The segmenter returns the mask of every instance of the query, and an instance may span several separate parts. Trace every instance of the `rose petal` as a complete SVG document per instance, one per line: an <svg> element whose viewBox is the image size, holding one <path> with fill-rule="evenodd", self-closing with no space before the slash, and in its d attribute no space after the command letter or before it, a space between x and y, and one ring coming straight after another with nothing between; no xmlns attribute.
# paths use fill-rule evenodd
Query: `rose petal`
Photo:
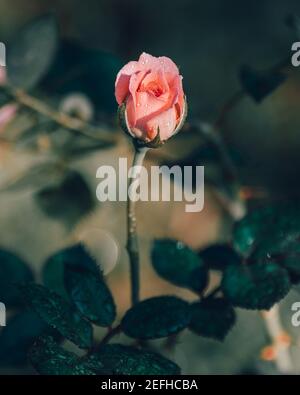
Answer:
<svg viewBox="0 0 300 395"><path fill-rule="evenodd" d="M141 67L139 66L138 62L134 61L131 61L122 68L117 75L116 81L115 84L115 96L117 101L119 105L123 103L127 96L128 95L129 87L130 76L135 73L139 71L140 71Z"/></svg>
<svg viewBox="0 0 300 395"><path fill-rule="evenodd" d="M140 67L144 70L155 70L160 67L159 66L158 58L144 52L140 55L138 62L139 66Z"/></svg>
<svg viewBox="0 0 300 395"><path fill-rule="evenodd" d="M131 76L129 84L129 93L132 95L129 97L132 97L134 108L136 108L140 106L140 104L137 99L137 91L139 86L147 73L146 71L141 71ZM131 117L133 125L135 124L136 120L136 115L137 111L136 110L133 114L132 112L133 117Z"/></svg>
<svg viewBox="0 0 300 395"><path fill-rule="evenodd" d="M172 73L173 75L175 74L179 74L179 70L175 63L169 58L164 56L160 57L159 56L158 60L160 67L165 72Z"/></svg>
<svg viewBox="0 0 300 395"><path fill-rule="evenodd" d="M128 94L129 90L129 86L130 76L123 74L121 76L120 75L116 84L115 93L116 100L119 105L121 105L125 100Z"/></svg>
<svg viewBox="0 0 300 395"><path fill-rule="evenodd" d="M160 135L160 139L163 141L166 140L171 137L176 127L177 123L177 113L174 105L173 107L161 113L147 122L147 127L146 125L147 130L152 130L156 131L155 136L159 128Z"/></svg>
<svg viewBox="0 0 300 395"><path fill-rule="evenodd" d="M147 90L150 95L151 94L157 98L157 99L165 101L168 99L169 91L169 87L168 82L165 75L161 70L156 70L158 71L150 72L148 73L143 80L139 89L139 91L147 92ZM157 90L160 89L161 91L160 95L155 95L155 90Z"/></svg>

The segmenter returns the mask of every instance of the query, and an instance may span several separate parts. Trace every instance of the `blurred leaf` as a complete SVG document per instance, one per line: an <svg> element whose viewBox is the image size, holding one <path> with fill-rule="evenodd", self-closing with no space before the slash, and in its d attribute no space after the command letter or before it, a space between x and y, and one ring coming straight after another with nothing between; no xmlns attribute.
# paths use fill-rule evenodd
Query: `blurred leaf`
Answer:
<svg viewBox="0 0 300 395"><path fill-rule="evenodd" d="M288 292L291 286L288 274L286 270L273 262L269 262L265 263L256 263L249 265L243 265L239 266L235 265L228 266L224 272L223 278L221 283L224 294L234 306L250 309L261 309L268 310L276 303L280 301Z"/></svg>
<svg viewBox="0 0 300 395"><path fill-rule="evenodd" d="M283 73L276 71L259 72L255 70L250 67L245 65L241 67L240 74L240 81L243 88L256 102L260 102L264 99L274 91L285 81L287 77Z"/></svg>
<svg viewBox="0 0 300 395"><path fill-rule="evenodd" d="M19 288L25 300L32 308L43 320L69 340L73 342L81 348L89 348L92 343L92 328L89 322L88 322L81 317L73 307L73 306L60 296L51 290L43 286L36 284L19 285Z"/></svg>
<svg viewBox="0 0 300 395"><path fill-rule="evenodd" d="M229 265L233 264L239 265L243 262L241 258L234 249L229 246L225 244L214 244L200 251L198 255L208 268L214 270L218 270L222 271Z"/></svg>
<svg viewBox="0 0 300 395"><path fill-rule="evenodd" d="M163 296L159 297L154 297L143 301L137 304L127 311L121 323L121 327L125 334L132 338L145 339L152 339L165 337L180 332L188 326L191 318L189 304L185 301L173 296Z"/></svg>
<svg viewBox="0 0 300 395"><path fill-rule="evenodd" d="M65 269L64 276L65 286L71 299L83 316L97 325L105 327L110 326L114 321L116 317L116 307L110 291L105 282L102 274L99 270L96 272L85 267L83 267L81 263L77 265L73 262L69 264L65 264Z"/></svg>
<svg viewBox="0 0 300 395"><path fill-rule="evenodd" d="M95 375L96 373L87 366L74 354L61 348L50 336L44 336L37 340L29 352L29 360L38 372L43 375Z"/></svg>
<svg viewBox="0 0 300 395"><path fill-rule="evenodd" d="M17 307L22 305L22 300L20 296L19 292L14 283L24 282L28 282L33 280L33 274L30 268L26 262L13 253L3 249L1 249L0 252L0 301L5 304L7 308L10 307Z"/></svg>
<svg viewBox="0 0 300 395"><path fill-rule="evenodd" d="M55 132L58 128L57 124L51 120L43 121L45 122L38 121L37 124L35 119L34 123L24 129L18 137L14 145L16 149L25 148L29 148L38 149L38 138L41 136L45 137L46 136L48 137L51 133ZM48 144L51 144L50 139Z"/></svg>
<svg viewBox="0 0 300 395"><path fill-rule="evenodd" d="M4 91L0 91L0 107L6 106L5 105L10 103L12 101L11 96L10 96Z"/></svg>
<svg viewBox="0 0 300 395"><path fill-rule="evenodd" d="M33 343L35 339L43 334L55 334L54 330L37 316L34 312L26 311L18 314L11 318L0 333L0 365L7 366L21 366L27 364L27 354L30 347Z"/></svg>
<svg viewBox="0 0 300 395"><path fill-rule="evenodd" d="M290 14L286 19L286 22L287 26L291 28L295 33L295 37L298 39L300 39L300 20L299 16L294 14Z"/></svg>
<svg viewBox="0 0 300 395"><path fill-rule="evenodd" d="M88 357L88 361L96 361L103 365L108 372L108 374L119 375L176 375L180 374L180 368L175 363L160 355L151 351L142 350L132 347L119 344L109 344L103 346L95 353Z"/></svg>
<svg viewBox="0 0 300 395"><path fill-rule="evenodd" d="M300 280L300 232L283 234L274 229L272 233L256 246L256 247L249 259L251 261L265 263L272 261L285 268L289 272L291 283L298 283Z"/></svg>
<svg viewBox="0 0 300 395"><path fill-rule="evenodd" d="M59 251L49 257L46 261L42 271L42 276L44 285L58 293L67 299L70 299L66 291L64 283L64 271L65 265L70 265L81 266L82 268L86 268L90 270L93 270L97 273L99 269L98 265L88 253L82 244L77 244Z"/></svg>
<svg viewBox="0 0 300 395"><path fill-rule="evenodd" d="M78 222L82 217L90 212L95 207L95 199L91 192L89 187L81 174L75 171L70 171L68 173L59 185L47 187L39 191L35 196L37 203L46 215L52 218L62 219L71 226Z"/></svg>
<svg viewBox="0 0 300 395"><path fill-rule="evenodd" d="M107 112L111 114L116 112L117 107L114 95L114 86L116 75L123 65L120 59L112 54L106 53L96 49L85 48L79 44L68 40L62 42L55 61L52 67L43 82L44 88L51 93L67 94L75 92L79 92L88 96L98 110Z"/></svg>
<svg viewBox="0 0 300 395"><path fill-rule="evenodd" d="M57 48L58 38L58 31L56 21L52 15L45 15L36 19L21 30L17 35L12 43L8 46L7 61L7 67L8 79L11 84L19 88L28 89L33 88L47 72L53 60Z"/></svg>
<svg viewBox="0 0 300 395"><path fill-rule="evenodd" d="M191 307L192 315L191 321L189 327L192 331L199 335L223 341L229 331L234 325L236 318L234 310L230 304L225 299L221 298L213 299L208 298L199 302L193 303Z"/></svg>
<svg viewBox="0 0 300 395"><path fill-rule="evenodd" d="M0 191L6 191L13 192L22 190L26 188L34 189L38 189L50 183L57 183L61 179L63 174L61 169L56 161L51 161L43 163L36 163L30 167L21 172L17 174L13 174L8 181L3 183L0 187Z"/></svg>
<svg viewBox="0 0 300 395"><path fill-rule="evenodd" d="M94 142L87 141L84 139L85 141L80 141L80 139L76 138L76 142L74 139L74 144L68 144L68 145L64 150L64 155L69 158L73 160L84 157L85 155L89 155L94 153L100 150L108 147L111 146L111 143L101 142L101 141L96 143Z"/></svg>
<svg viewBox="0 0 300 395"><path fill-rule="evenodd" d="M235 248L243 254L245 255L249 254L254 247L254 244L261 242L264 238L269 237L275 228L279 234L285 235L291 232L293 233L300 230L300 206L298 202L285 202L280 204L269 204L266 206L258 207L250 212L241 220L235 224L233 235L233 243Z"/></svg>
<svg viewBox="0 0 300 395"><path fill-rule="evenodd" d="M174 240L166 239L156 240L153 245L152 252L152 264L157 273L166 280L176 285L189 288L197 292L202 292L206 287L208 280L208 272L201 259L197 255L196 253L182 243Z"/></svg>

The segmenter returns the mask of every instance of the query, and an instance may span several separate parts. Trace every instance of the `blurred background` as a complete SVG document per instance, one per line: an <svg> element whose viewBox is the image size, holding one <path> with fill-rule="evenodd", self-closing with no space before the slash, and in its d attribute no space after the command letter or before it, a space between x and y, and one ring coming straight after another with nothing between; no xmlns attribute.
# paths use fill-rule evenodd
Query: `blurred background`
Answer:
<svg viewBox="0 0 300 395"><path fill-rule="evenodd" d="M132 158L132 146L117 126L114 81L117 72L123 64L138 57L144 51L155 56L168 55L180 68L189 105L187 128L163 148L150 153L146 164L185 163L205 165L205 206L202 212L193 214L184 212L184 203L138 203L138 227L142 252L142 297L174 293L193 299L193 294L170 285L157 277L150 265L149 250L153 238L171 237L185 242L194 249L198 250L216 241L230 240L232 223L243 215L246 206L265 200L297 199L300 191L298 180L300 172L300 72L290 65L291 44L300 39L300 27L292 29L285 21L289 15L300 14L300 5L298 0L255 0L251 1L225 0L148 1L134 0L38 0L0 0L0 40L6 44L9 53L11 43L15 43L21 28L38 16L50 12L56 16L60 31L60 47L42 80L29 93L56 109L74 113L116 137L116 144L100 148L82 136L71 135L61 127L51 133L53 127L37 117L28 107L26 111L19 109L13 120L1 130L0 153L0 247L13 251L29 263L38 280L42 279L42 268L47 256L81 239L101 264L114 293L120 317L129 305L128 260L126 250L125 203L97 203L95 192L97 187L96 170L101 164L118 166L118 157ZM170 356L182 366L184 374L238 374L244 372L275 373L273 365L260 359L260 351L268 342L263 323L256 312L240 311L238 322L223 344L186 333L182 335ZM282 72L286 78L260 100L254 100L247 82L252 75L244 77L240 70L243 65L262 73ZM282 304L283 323L296 339L292 351L295 364L300 363L300 354L297 344L298 328L291 328L291 302L299 300L299 294L293 290ZM29 366L7 366L2 354L4 373L34 373ZM217 127L222 142L212 143L201 130L209 129L211 124ZM224 174L229 167L234 175L229 181ZM229 153L220 157L220 143ZM33 130L33 120L43 126ZM239 94L241 87L250 92Z"/></svg>

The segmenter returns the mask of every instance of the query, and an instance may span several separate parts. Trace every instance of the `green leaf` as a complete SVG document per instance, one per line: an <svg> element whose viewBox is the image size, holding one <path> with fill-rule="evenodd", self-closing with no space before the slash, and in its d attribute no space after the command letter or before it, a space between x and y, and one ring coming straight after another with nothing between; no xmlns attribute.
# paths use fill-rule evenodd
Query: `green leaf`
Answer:
<svg viewBox="0 0 300 395"><path fill-rule="evenodd" d="M248 66L242 66L240 73L240 80L243 88L256 102L260 102L264 99L279 87L286 79L286 75L280 72L276 71L259 72L255 70Z"/></svg>
<svg viewBox="0 0 300 395"><path fill-rule="evenodd" d="M206 264L209 269L222 271L229 265L239 265L242 263L242 259L233 248L225 244L214 244L200 251L199 254L200 259Z"/></svg>
<svg viewBox="0 0 300 395"><path fill-rule="evenodd" d="M88 185L80 173L73 171L69 171L61 182L55 186L50 186L40 190L35 196L36 202L40 208L47 216L65 221L70 226L72 226L78 222L83 216L88 214L95 206L95 200Z"/></svg>
<svg viewBox="0 0 300 395"><path fill-rule="evenodd" d="M260 243L258 244L249 258L249 261L265 263L271 261L275 262L287 270L290 276L291 283L298 283L300 280L300 232L283 234L275 229L272 233Z"/></svg>
<svg viewBox="0 0 300 395"><path fill-rule="evenodd" d="M145 339L152 339L165 337L180 332L188 326L190 321L191 315L189 304L183 300L173 296L162 296L160 297L154 297L143 301L137 304L127 311L121 323L121 327L125 334L132 338Z"/></svg>
<svg viewBox="0 0 300 395"><path fill-rule="evenodd" d="M105 282L102 274L99 270L96 272L80 265L74 265L74 261L73 263L65 265L65 285L71 299L78 309L87 319L100 326L106 327L111 325L114 321L116 317L116 307L110 291Z"/></svg>
<svg viewBox="0 0 300 395"><path fill-rule="evenodd" d="M190 322L189 329L199 335L223 341L229 331L233 326L236 320L236 316L233 308L225 299L221 298L212 299L208 298L199 302L193 303L191 307L192 313L191 324Z"/></svg>
<svg viewBox="0 0 300 395"><path fill-rule="evenodd" d="M84 363L74 354L65 350L56 343L52 337L48 336L44 336L37 340L29 352L29 360L36 370L39 373L43 375L94 375L96 374L88 365Z"/></svg>
<svg viewBox="0 0 300 395"><path fill-rule="evenodd" d="M22 303L19 292L14 283L24 282L28 282L33 280L33 274L29 266L23 260L13 253L7 250L1 249L0 252L0 301L5 304L7 308L10 307L19 307Z"/></svg>
<svg viewBox="0 0 300 395"><path fill-rule="evenodd" d="M44 285L58 293L67 299L70 299L66 291L64 283L64 271L65 265L70 265L81 266L90 270L93 270L97 273L99 270L97 263L93 259L87 252L82 244L77 244L59 251L54 254L47 259L43 268L42 272L42 276Z"/></svg>
<svg viewBox="0 0 300 395"><path fill-rule="evenodd" d="M164 239L155 241L152 250L152 263L154 268L159 275L168 281L178 286L189 288L197 292L202 292L207 285L208 279L208 272L202 260L198 257L196 253L182 243L174 240Z"/></svg>
<svg viewBox="0 0 300 395"><path fill-rule="evenodd" d="M89 97L95 106L96 110L103 111L114 115L116 111L116 104L114 94L114 84L117 73L123 65L122 60L115 55L96 49L87 48L74 41L63 39L53 65L43 82L43 86L47 92L64 95L75 92L79 92Z"/></svg>
<svg viewBox="0 0 300 395"><path fill-rule="evenodd" d="M262 206L255 209L250 212L241 220L235 224L233 235L233 241L234 247L244 255L248 255L253 250L254 244L261 242L264 238L268 238L275 230L283 235L293 232L300 231L300 206L298 202L286 202L279 204L270 204L266 206Z"/></svg>
<svg viewBox="0 0 300 395"><path fill-rule="evenodd" d="M19 287L25 300L42 319L52 327L61 333L65 337L80 347L85 349L90 347L92 343L92 328L89 322L83 319L72 306L61 296L46 287L36 284L28 284L26 285L20 285Z"/></svg>
<svg viewBox="0 0 300 395"><path fill-rule="evenodd" d="M221 285L224 294L234 306L250 309L270 309L273 305L281 300L288 292L291 286L288 273L285 269L273 262L269 262L265 263L258 263L240 266L234 265L228 266L224 273Z"/></svg>
<svg viewBox="0 0 300 395"><path fill-rule="evenodd" d="M54 330L37 316L34 312L29 311L25 311L16 315L10 319L7 324L0 333L0 365L7 366L21 366L27 364L27 355L28 351L35 339L43 334L48 334L57 335Z"/></svg>
<svg viewBox="0 0 300 395"><path fill-rule="evenodd" d="M92 361L100 362L100 366L103 365L109 374L118 375L176 375L180 374L180 368L175 363L160 355L154 352L146 350L142 350L132 347L119 344L109 344L104 346L96 353L91 355L88 359Z"/></svg>
<svg viewBox="0 0 300 395"><path fill-rule="evenodd" d="M45 15L38 18L23 28L17 35L12 43L8 46L7 59L7 67L8 79L11 84L19 88L28 89L33 88L47 72L54 58L56 51L58 40L58 31L55 19L50 15Z"/></svg>

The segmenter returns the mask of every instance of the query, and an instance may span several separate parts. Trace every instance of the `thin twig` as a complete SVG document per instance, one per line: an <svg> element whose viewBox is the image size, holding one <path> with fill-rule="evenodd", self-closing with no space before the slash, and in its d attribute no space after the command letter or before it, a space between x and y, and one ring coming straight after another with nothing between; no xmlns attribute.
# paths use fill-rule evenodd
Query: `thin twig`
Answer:
<svg viewBox="0 0 300 395"><path fill-rule="evenodd" d="M120 324L110 330L108 332L103 338L100 343L99 346L103 346L103 345L108 343L112 338L121 332L121 328Z"/></svg>
<svg viewBox="0 0 300 395"><path fill-rule="evenodd" d="M221 285L218 286L212 290L209 294L204 297L206 298L211 298L215 297L218 293L222 291Z"/></svg>
<svg viewBox="0 0 300 395"><path fill-rule="evenodd" d="M132 185L134 181L139 185L140 179L141 167L147 151L148 151L148 148L136 148L134 157L132 171L128 190L127 215L127 249L129 257L130 265L131 295L131 299L132 305L136 304L139 300L139 253L137 233L136 222L136 215L135 211L136 201L136 196L135 196L138 185L136 185L135 191L130 191Z"/></svg>
<svg viewBox="0 0 300 395"><path fill-rule="evenodd" d="M72 131L80 133L85 136L98 141L102 141L106 143L113 144L117 142L117 136L101 128L95 127L82 121L81 119L73 117L67 114L57 111L50 106L36 98L33 97L24 91L22 90L13 88L13 87L6 86L0 88L5 90L7 94L11 96L15 101L21 105L30 109L52 120L63 127Z"/></svg>
<svg viewBox="0 0 300 395"><path fill-rule="evenodd" d="M224 104L221 108L219 112L218 116L214 124L215 129L220 129L223 124L227 116L241 100L245 95L245 94L244 90L239 90L230 97Z"/></svg>

